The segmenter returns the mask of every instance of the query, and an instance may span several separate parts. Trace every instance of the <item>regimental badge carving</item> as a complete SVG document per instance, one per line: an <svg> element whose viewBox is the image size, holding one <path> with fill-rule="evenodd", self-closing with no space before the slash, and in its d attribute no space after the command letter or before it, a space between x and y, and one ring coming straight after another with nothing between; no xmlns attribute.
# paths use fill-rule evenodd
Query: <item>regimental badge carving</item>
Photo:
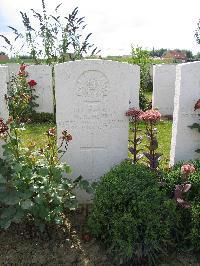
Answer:
<svg viewBox="0 0 200 266"><path fill-rule="evenodd" d="M87 101L99 101L103 100L104 97L108 95L109 89L109 82L106 76L102 72L93 70L89 70L81 74L78 78L76 84L77 92L77 96L83 97L84 99L82 100Z"/></svg>

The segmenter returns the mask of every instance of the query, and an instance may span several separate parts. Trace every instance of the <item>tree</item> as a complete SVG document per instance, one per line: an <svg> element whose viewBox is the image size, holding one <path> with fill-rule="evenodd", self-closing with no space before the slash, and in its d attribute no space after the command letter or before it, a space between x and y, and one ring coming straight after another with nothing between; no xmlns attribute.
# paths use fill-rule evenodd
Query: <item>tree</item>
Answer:
<svg viewBox="0 0 200 266"><path fill-rule="evenodd" d="M150 53L150 56L155 57L155 56L158 57L162 57L164 54L165 53L167 52L167 49L162 48L160 49L155 49L157 50L154 49L148 53Z"/></svg>
<svg viewBox="0 0 200 266"><path fill-rule="evenodd" d="M20 12L24 28L24 32L19 32L16 28L9 26L14 34L14 38L12 42L5 35L0 35L5 41L10 48L10 51L16 55L24 49L28 51L29 54L33 59L35 63L40 63L41 59L44 59L45 63L50 64L54 62L63 62L69 60L81 59L85 53L86 54L91 50L91 56L99 52L95 46L89 43L89 40L91 33L85 35L83 32L86 26L85 21L85 17L78 17L78 6L69 14L63 17L64 16L59 15L59 10L62 4L59 4L55 9L53 14L48 14L47 11L45 1L42 0L42 12L40 13L33 9L30 10L32 16L30 16L25 12ZM36 26L32 25L35 20Z"/></svg>
<svg viewBox="0 0 200 266"><path fill-rule="evenodd" d="M150 104L148 100L145 96L144 91L152 90L152 81L150 73L150 68L153 61L152 60L150 57L150 52L137 46L137 47L132 46L132 55L130 59L128 59L128 63L134 64L138 64L136 65L140 66L140 93L139 95L140 107L143 111L144 110L148 109L150 106Z"/></svg>
<svg viewBox="0 0 200 266"><path fill-rule="evenodd" d="M200 43L200 18L197 24L197 27L195 31L195 35L196 41L199 45Z"/></svg>
<svg viewBox="0 0 200 266"><path fill-rule="evenodd" d="M0 51L0 55L6 55L6 53L2 51Z"/></svg>

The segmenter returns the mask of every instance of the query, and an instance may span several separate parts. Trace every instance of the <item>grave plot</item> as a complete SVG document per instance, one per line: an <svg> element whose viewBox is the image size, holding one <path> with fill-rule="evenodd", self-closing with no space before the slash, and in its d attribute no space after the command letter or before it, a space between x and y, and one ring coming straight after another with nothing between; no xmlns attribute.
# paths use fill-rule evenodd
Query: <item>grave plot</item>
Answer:
<svg viewBox="0 0 200 266"><path fill-rule="evenodd" d="M63 130L67 129L74 139L70 144L67 152L63 159L64 161L69 163L73 170L72 178L81 175L89 181L94 181L111 169L115 165L127 158L128 150L128 118L124 116L129 107L130 95L131 89L135 87L135 71L132 65L109 61L99 60L84 60L55 65L56 102L57 106L56 116L58 136L60 136ZM139 103L139 89L135 89L135 106L137 107Z"/></svg>

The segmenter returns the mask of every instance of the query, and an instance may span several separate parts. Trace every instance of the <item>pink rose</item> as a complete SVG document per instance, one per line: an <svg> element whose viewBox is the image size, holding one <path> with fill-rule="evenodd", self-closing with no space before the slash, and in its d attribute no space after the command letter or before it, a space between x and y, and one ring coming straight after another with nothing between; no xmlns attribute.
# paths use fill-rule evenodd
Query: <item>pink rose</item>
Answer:
<svg viewBox="0 0 200 266"><path fill-rule="evenodd" d="M186 174L194 173L195 172L195 168L193 164L184 164L181 168L181 173Z"/></svg>

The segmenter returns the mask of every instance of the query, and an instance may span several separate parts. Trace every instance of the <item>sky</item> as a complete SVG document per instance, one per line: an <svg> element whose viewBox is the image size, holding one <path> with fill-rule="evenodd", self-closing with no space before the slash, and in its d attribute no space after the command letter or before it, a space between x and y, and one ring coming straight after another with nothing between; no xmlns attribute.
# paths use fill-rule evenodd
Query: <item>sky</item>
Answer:
<svg viewBox="0 0 200 266"><path fill-rule="evenodd" d="M81 16L85 16L85 20L87 24L86 32L92 32L92 36L91 40L101 51L101 56L112 55L126 55L131 53L131 45L138 46L148 49L158 49L162 48L173 49L186 49L191 50L195 53L200 52L200 45L196 44L194 33L197 26L197 23L200 18L200 0L145 0L90 0L46 0L46 4L50 12L54 7L61 2L64 4L60 10L62 15L66 15L70 12L78 5ZM36 10L41 10L41 0L0 0L0 33L9 37L11 33L7 26L10 25L20 29L22 26L19 11L28 11L32 8ZM0 51L1 50L2 41L0 41Z"/></svg>

